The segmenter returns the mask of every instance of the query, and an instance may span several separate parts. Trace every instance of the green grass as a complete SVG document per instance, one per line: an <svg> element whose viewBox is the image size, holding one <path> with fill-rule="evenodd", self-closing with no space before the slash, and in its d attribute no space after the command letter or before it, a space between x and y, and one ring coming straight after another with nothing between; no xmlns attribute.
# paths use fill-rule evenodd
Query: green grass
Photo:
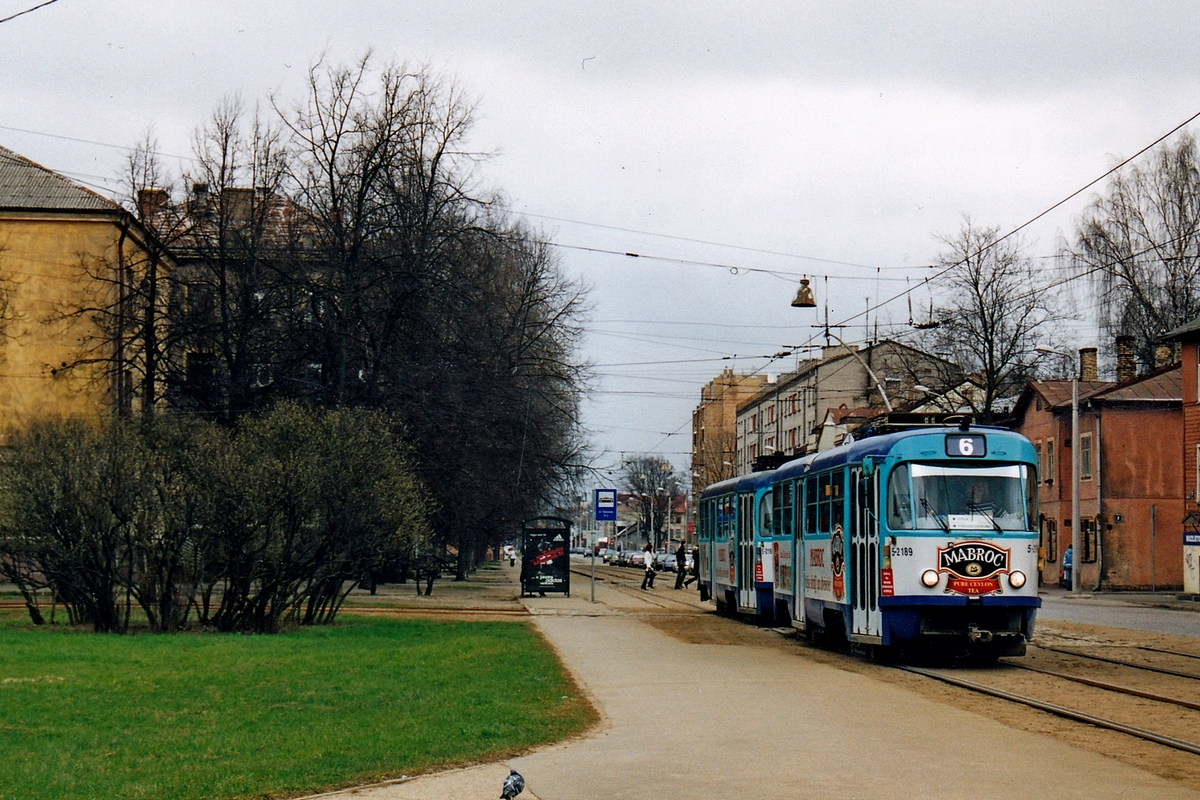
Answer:
<svg viewBox="0 0 1200 800"><path fill-rule="evenodd" d="M12 612L0 618L0 800L43 798L210 798L285 796L419 772L439 766L497 757L575 733L591 724L593 714L539 636L522 623L470 623L342 618L340 625L267 636L193 634L110 636L32 626Z"/></svg>

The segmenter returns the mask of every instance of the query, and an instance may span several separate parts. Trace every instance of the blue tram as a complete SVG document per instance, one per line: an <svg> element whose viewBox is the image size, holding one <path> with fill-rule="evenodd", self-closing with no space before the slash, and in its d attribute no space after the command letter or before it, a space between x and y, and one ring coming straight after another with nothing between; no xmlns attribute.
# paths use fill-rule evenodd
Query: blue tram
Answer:
<svg viewBox="0 0 1200 800"><path fill-rule="evenodd" d="M773 530L772 471L760 471L707 486L700 496L698 535L700 560L699 579L702 596L714 598L719 612L747 614L762 618L772 617L775 607Z"/></svg>
<svg viewBox="0 0 1200 800"><path fill-rule="evenodd" d="M758 473L711 486L702 494L699 523L702 571L719 606L764 617L787 618L807 635L864 646L965 652L990 657L1023 654L1040 604L1037 594L1037 465L1032 444L1022 436L1004 429L963 425L957 428L926 427L883 433L785 463L773 472ZM754 582L755 593L748 593L742 564L752 565L764 580ZM752 494L759 503L771 503L770 521L742 499ZM751 522L752 550L741 531ZM774 595L769 603L759 595L768 586ZM740 516L744 506L754 517Z"/></svg>

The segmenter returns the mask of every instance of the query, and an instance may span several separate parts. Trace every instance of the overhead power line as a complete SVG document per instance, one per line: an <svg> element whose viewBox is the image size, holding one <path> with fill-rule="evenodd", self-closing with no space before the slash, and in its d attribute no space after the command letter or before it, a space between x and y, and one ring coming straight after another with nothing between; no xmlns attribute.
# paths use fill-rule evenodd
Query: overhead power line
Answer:
<svg viewBox="0 0 1200 800"><path fill-rule="evenodd" d="M7 22L57 2L59 0L46 0L46 1L25 10L1 19L0 18L0 23Z"/></svg>
<svg viewBox="0 0 1200 800"><path fill-rule="evenodd" d="M1002 242L1014 236L1037 221L1120 170L1191 123L1200 118L1200 110L1153 141L1100 175L1061 199L966 258L948 265L934 274L926 277L917 285L906 289L880 302L841 320L837 325L845 325L899 299L907 296L917 289L945 275L971 258L977 258ZM819 331L813 335L805 345L817 339L821 335ZM1081 276L1074 276L1059 283L1068 283Z"/></svg>

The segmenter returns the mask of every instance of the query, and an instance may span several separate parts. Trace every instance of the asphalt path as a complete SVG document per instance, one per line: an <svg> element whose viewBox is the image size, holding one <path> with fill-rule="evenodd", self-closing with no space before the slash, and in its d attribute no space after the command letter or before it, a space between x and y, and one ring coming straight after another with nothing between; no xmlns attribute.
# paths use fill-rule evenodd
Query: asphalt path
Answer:
<svg viewBox="0 0 1200 800"><path fill-rule="evenodd" d="M1159 607L1154 599L1125 597L1118 595L1100 595L1089 597L1069 598L1061 594L1044 594L1038 616L1039 620L1055 620L1186 636L1200 637L1200 605L1196 610ZM1170 602L1164 598L1163 603Z"/></svg>

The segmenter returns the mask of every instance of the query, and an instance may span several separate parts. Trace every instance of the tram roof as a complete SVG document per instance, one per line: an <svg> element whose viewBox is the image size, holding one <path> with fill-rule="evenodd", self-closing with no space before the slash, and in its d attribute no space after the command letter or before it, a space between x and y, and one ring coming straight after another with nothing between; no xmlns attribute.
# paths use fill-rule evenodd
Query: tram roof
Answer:
<svg viewBox="0 0 1200 800"><path fill-rule="evenodd" d="M961 431L958 427L946 426L931 426L892 432L869 437L790 461L778 468L773 475L775 479L793 478L814 471L860 462L864 456L886 456L901 442L932 435L940 436ZM992 436L999 434L1024 438L1008 429L992 426L971 426L970 432L979 432Z"/></svg>
<svg viewBox="0 0 1200 800"><path fill-rule="evenodd" d="M710 485L701 492L700 498L703 499L724 494L735 491L751 491L761 488L769 487L775 474L774 470L760 471L727 479Z"/></svg>

